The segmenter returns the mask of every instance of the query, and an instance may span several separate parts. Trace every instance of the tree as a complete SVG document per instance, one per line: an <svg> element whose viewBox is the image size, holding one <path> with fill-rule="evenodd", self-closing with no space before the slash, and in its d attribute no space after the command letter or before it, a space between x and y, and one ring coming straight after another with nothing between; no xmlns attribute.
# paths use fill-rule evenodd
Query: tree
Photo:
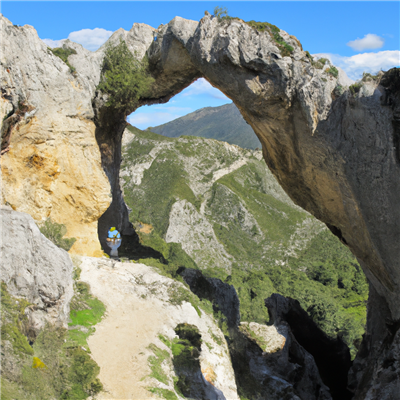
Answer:
<svg viewBox="0 0 400 400"><path fill-rule="evenodd" d="M229 18L228 13L228 9L225 7L218 7L218 6L214 8L214 12L213 16L217 18L220 22L222 19L226 19Z"/></svg>
<svg viewBox="0 0 400 400"><path fill-rule="evenodd" d="M101 79L97 89L109 95L106 105L118 109L123 109L132 110L137 107L139 99L147 93L154 80L148 72L148 62L146 56L141 60L137 58L137 52L134 56L128 48L125 42L121 39L119 44L113 47L111 44L106 48L103 62Z"/></svg>

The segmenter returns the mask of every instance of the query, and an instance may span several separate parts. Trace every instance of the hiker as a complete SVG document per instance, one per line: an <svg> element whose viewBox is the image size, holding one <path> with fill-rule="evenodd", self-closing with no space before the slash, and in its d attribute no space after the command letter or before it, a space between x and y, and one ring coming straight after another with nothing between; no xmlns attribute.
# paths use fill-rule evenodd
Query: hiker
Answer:
<svg viewBox="0 0 400 400"><path fill-rule="evenodd" d="M119 232L115 227L111 227L108 232L107 243L110 248L111 248L110 257L118 259L118 249L120 246L122 241L121 236Z"/></svg>

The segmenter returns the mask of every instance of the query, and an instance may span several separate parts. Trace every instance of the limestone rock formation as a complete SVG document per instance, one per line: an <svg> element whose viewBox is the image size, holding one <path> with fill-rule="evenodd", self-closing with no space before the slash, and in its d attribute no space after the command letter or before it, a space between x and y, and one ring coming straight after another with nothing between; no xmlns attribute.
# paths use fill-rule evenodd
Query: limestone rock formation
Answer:
<svg viewBox="0 0 400 400"><path fill-rule="evenodd" d="M294 201L326 224L356 255L376 295L370 303L365 344L368 354L360 355L365 366L355 374L353 388L360 399L369 386L377 394L384 384L387 393L398 393L395 381L383 384L369 379L387 366L378 356L384 354L398 361L398 356L394 349L400 314L400 208L398 202L400 191L400 70L392 69L355 95L347 90L340 94L336 89L338 81L330 65L316 70L296 38L278 28L279 42L271 30L259 31L238 19L221 21L206 14L199 23L177 17L157 31L157 41L151 39L154 29L147 26L133 27L129 35L121 31L130 48L147 49L151 73L155 79L150 95L140 100L141 105L165 102L201 76L233 100L262 143L264 158L278 181ZM74 250L88 253L96 251L94 228L100 216L98 231L101 237L111 222L125 233L132 232L119 184L121 139L128 110L118 113L107 107L102 94L93 92L98 80L102 50L93 54L71 43L78 53L69 59L78 72L73 76L67 65L49 51L31 26L17 27L1 16L2 54L1 65L2 111L10 114L3 124L2 136L5 153L2 158L4 201L19 210L28 212L39 220L48 216L67 225L68 235L78 237ZM378 328L379 310L385 310L385 324ZM110 186L113 198L110 209L108 195ZM286 54L282 49L282 40L286 43ZM24 118L17 112L24 109Z"/></svg>
<svg viewBox="0 0 400 400"><path fill-rule="evenodd" d="M180 267L177 272L189 286L192 292L202 299L206 299L212 302L216 311L221 311L227 319L228 328L237 328L240 322L239 300L235 289L233 286L223 282L219 279L213 278L205 278L201 272L197 270Z"/></svg>
<svg viewBox="0 0 400 400"><path fill-rule="evenodd" d="M91 102L100 73L100 63L98 55L90 52L79 45L68 41L65 45L75 50L77 54L70 56L71 62L76 66L78 73L72 74L69 68L59 57L55 56L39 38L32 26L17 27L1 15L1 80L2 94L1 121L5 117L2 128L2 160L2 201L15 210L28 213L38 222L50 217L53 221L65 224L67 228L67 236L78 238L70 252L92 255L101 254L97 234L97 220L108 207L111 201L108 180L101 167L100 154L96 141Z"/></svg>
<svg viewBox="0 0 400 400"><path fill-rule="evenodd" d="M190 288L199 298L211 301L215 312L221 312L226 320L229 333L229 348L240 396L257 400L279 400L283 399L300 400L332 400L330 389L335 393L334 399L345 399L343 387L339 388L338 396L336 396L335 380L329 389L321 379L319 370L314 358L298 341L292 331L292 327L286 320L286 313L293 309L301 313L301 317L295 322L299 325L293 328L302 331L303 324L314 323L303 309L297 304L292 305L291 300L279 295L274 295L266 300L271 316L270 325L266 326L255 323L240 322L239 301L236 291L234 287L215 278L206 278L199 270L180 268L178 271ZM346 375L349 366L350 356L347 346L340 342L344 350L347 349L348 363L336 363L335 366ZM315 329L313 339L320 334L329 344L337 342L331 341L313 324L311 329L306 330L305 337ZM341 385L346 381L342 379Z"/></svg>
<svg viewBox="0 0 400 400"><path fill-rule="evenodd" d="M316 325L306 312L301 307L298 301L290 298L286 298L278 294L274 294L264 301L270 315L270 322L277 326L282 326L287 328L288 335L291 336L291 341L296 343L296 346L300 346L306 353L312 356L324 383L330 388L333 399L352 399L352 394L347 390L346 377L347 373L351 365L349 349L340 338L334 339L327 337Z"/></svg>
<svg viewBox="0 0 400 400"><path fill-rule="evenodd" d="M33 220L29 215L4 208L0 208L0 223L2 228L1 237L1 261L0 266L1 278L6 284L9 291L13 296L26 298L32 305L28 307L30 324L34 334L38 333L44 326L46 322L60 326L66 327L69 317L69 304L73 294L73 285L72 276L73 264L67 252L59 248L49 240L43 236Z"/></svg>

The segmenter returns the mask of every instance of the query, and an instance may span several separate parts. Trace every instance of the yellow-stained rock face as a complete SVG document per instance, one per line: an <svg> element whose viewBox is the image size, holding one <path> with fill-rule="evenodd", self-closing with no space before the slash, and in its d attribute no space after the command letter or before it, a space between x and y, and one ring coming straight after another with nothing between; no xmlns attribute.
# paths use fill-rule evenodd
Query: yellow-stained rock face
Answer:
<svg viewBox="0 0 400 400"><path fill-rule="evenodd" d="M95 136L95 124L87 119L71 118L61 115L55 118L54 114L47 120L34 117L29 121L21 120L12 130L10 149L1 159L2 173L2 189L3 203L9 204L14 210L28 213L39 223L50 216L53 221L67 225L67 237L74 237L78 239L69 252L91 256L98 256L102 254L97 232L97 220L106 210L111 202L109 182L101 166L100 155Z"/></svg>

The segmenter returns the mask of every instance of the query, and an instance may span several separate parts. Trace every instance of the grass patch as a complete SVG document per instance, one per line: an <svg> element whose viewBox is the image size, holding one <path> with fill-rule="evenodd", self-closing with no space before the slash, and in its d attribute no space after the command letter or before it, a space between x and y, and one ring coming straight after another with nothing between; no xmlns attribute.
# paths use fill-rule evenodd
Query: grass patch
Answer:
<svg viewBox="0 0 400 400"><path fill-rule="evenodd" d="M48 48L51 52L62 60L69 68L71 73L74 74L76 73L76 69L68 62L68 57L73 54L77 54L76 50L66 47L59 47L57 48Z"/></svg>
<svg viewBox="0 0 400 400"><path fill-rule="evenodd" d="M71 301L70 308L70 319L69 326L80 326L76 329L72 329L68 331L68 336L66 346L68 347L85 346L88 350L87 339L95 330L94 326L101 321L106 309L103 303L90 294L90 287L86 282L77 281L75 284L75 295ZM83 332L80 327L87 328Z"/></svg>
<svg viewBox="0 0 400 400"><path fill-rule="evenodd" d="M267 22L257 22L253 20L246 22L246 24L261 32L267 31L275 42L277 46L280 50L283 57L290 56L295 49L285 41L280 35L280 29L276 26Z"/></svg>
<svg viewBox="0 0 400 400"><path fill-rule="evenodd" d="M101 391L102 385L98 378L99 368L87 353L78 346L67 348L65 345L69 332L65 329L47 325L36 337L32 346L30 346L25 335L25 329L22 314L28 303L22 299L17 299L9 294L6 287L2 283L2 328L12 323L13 331L16 336L9 335L8 330L2 334L2 346L3 358L13 360L16 356L19 362L14 364L14 369L4 371L2 378L2 399L52 400L57 399L69 399L82 400ZM5 345L5 341L11 341L13 353L9 353L9 348Z"/></svg>
<svg viewBox="0 0 400 400"><path fill-rule="evenodd" d="M148 359L151 371L150 377L152 377L162 383L168 386L168 378L163 370L162 365L163 362L171 356L168 351L160 349L160 348L153 344L150 344L148 348L154 353L154 356L150 356Z"/></svg>
<svg viewBox="0 0 400 400"><path fill-rule="evenodd" d="M29 331L29 324L28 319L25 313L25 309L31 304L28 301L22 298L17 298L11 295L8 291L5 282L1 282L1 307L2 311L1 318L1 336L2 340L9 340L13 347L14 351L18 356L29 355L33 355L34 353L32 347L30 346L26 336Z"/></svg>
<svg viewBox="0 0 400 400"><path fill-rule="evenodd" d="M142 221L155 227L154 231L161 237L165 235L169 222L169 215L173 204L177 199L186 200L196 206L197 201L196 197L190 188L187 183L187 174L178 158L177 154L166 150L162 150L152 164L150 168L144 172L142 182L139 188L132 184L127 183L124 190L126 203L132 210L130 217L131 222ZM131 148L137 146L137 142L133 141L127 151Z"/></svg>
<svg viewBox="0 0 400 400"><path fill-rule="evenodd" d="M176 394L170 390L166 389L158 388L149 388L148 390L152 393L153 393L167 400L178 400L178 398Z"/></svg>

